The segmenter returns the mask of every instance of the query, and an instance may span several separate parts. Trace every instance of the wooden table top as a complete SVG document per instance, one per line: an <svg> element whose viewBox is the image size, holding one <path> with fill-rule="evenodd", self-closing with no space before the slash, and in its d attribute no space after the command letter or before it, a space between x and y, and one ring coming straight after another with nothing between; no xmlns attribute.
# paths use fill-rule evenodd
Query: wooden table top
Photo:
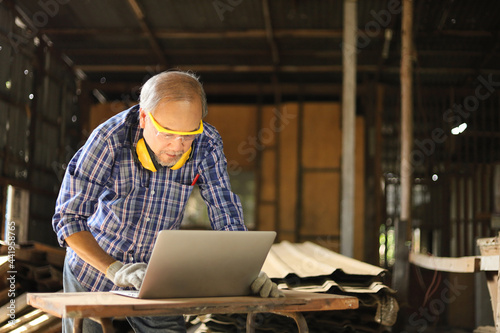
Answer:
<svg viewBox="0 0 500 333"><path fill-rule="evenodd" d="M199 314L232 313L250 313L279 311L284 312L299 312L356 309L359 305L356 297L339 295L304 292L284 291L285 297L275 298L263 298L255 296L222 297L186 298L156 299L137 299L108 292L66 293L27 293L27 300L28 304L58 317L98 317L102 318L121 316Z"/></svg>

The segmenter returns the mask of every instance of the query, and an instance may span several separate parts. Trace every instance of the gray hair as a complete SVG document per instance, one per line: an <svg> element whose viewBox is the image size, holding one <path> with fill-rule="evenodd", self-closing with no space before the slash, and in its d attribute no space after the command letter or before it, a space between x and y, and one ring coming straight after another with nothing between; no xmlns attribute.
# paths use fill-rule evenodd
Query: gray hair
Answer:
<svg viewBox="0 0 500 333"><path fill-rule="evenodd" d="M142 108L147 112L151 112L163 101L193 101L197 95L201 100L202 112L202 119L206 116L208 112L206 96L205 92L197 76L190 72L174 70L175 71L166 71L158 74L150 78L141 88L140 101L141 108Z"/></svg>

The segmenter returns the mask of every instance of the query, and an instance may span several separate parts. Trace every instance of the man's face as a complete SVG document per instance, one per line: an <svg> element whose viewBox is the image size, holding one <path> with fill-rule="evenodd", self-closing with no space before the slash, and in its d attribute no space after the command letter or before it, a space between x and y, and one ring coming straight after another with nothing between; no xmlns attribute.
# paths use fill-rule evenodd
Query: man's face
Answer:
<svg viewBox="0 0 500 333"><path fill-rule="evenodd" d="M183 137L179 135L169 135L161 132L154 126L153 121L147 114L147 110L140 109L140 126L144 129L143 134L145 140L155 154L156 159L160 165L170 167L174 165L184 153L188 151L194 139L193 137ZM183 132L192 132L199 128L202 115L201 102L199 97L192 101L171 101L161 102L151 113L158 125L168 130Z"/></svg>

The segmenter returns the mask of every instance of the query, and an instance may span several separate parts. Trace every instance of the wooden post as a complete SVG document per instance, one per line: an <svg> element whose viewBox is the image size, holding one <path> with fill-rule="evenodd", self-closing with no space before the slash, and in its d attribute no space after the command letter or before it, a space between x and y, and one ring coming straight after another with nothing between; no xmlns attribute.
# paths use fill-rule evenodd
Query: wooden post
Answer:
<svg viewBox="0 0 500 333"><path fill-rule="evenodd" d="M381 225L385 223L384 218L385 214L384 207L384 195L381 182L383 178L382 161L382 155L383 139L382 130L384 106L385 86L381 84L377 84L376 89L376 98L375 121L375 154L373 162L374 162L374 179L375 183L374 190L375 220L375 235L379 234ZM377 247L369 250L374 251L373 256L378 261L373 261L378 263L380 259L379 260L378 247L381 245L377 242Z"/></svg>
<svg viewBox="0 0 500 333"><path fill-rule="evenodd" d="M342 129L341 183L341 207L340 218L341 228L340 245L341 253L349 257L353 257L354 251L354 217L355 163L355 124L356 102L356 55L357 49L356 45L357 35L357 0L344 0L344 7L343 56Z"/></svg>
<svg viewBox="0 0 500 333"><path fill-rule="evenodd" d="M412 177L412 158L411 154L413 135L413 96L412 92L413 84L412 51L413 0L405 0L403 4L402 38L401 63L401 98L402 102L401 109L401 201L401 221L407 222L407 240L411 240L411 199Z"/></svg>
<svg viewBox="0 0 500 333"><path fill-rule="evenodd" d="M400 166L401 172L400 180L401 202L400 220L396 221L395 230L395 262L393 270L392 287L398 291L398 297L400 302L406 302L408 298L408 286L409 282L408 273L409 269L408 254L409 256L407 243L411 240L411 200L412 178L412 137L413 97L412 92L413 82L412 77L413 73L412 68L412 37L413 15L413 0L404 0L403 4L402 31L401 29L402 40L400 76L401 84L401 162Z"/></svg>

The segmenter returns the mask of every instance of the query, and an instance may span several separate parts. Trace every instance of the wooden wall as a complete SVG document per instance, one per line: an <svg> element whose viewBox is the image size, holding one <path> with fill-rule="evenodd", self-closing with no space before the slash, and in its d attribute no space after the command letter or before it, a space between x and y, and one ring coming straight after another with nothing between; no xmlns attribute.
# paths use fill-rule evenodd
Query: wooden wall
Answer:
<svg viewBox="0 0 500 333"><path fill-rule="evenodd" d="M340 184L341 134L341 106L337 103L283 103L279 111L273 106L210 105L206 120L218 128L223 138L226 155L231 169L231 161L237 161L239 166L256 170L257 174L256 212L257 230L276 230L278 234L278 241L286 240L294 242L312 241L339 252L340 226ZM364 206L365 142L364 118L358 117L356 121L356 194L354 257L363 261L365 230Z"/></svg>
<svg viewBox="0 0 500 333"><path fill-rule="evenodd" d="M281 106L280 117L273 126L273 117L278 119L275 109L264 109L259 128L261 132L267 133L266 129L275 130L274 137L262 152L262 160L258 166L261 177L260 196L258 207L258 229L263 230L277 230L279 239L294 242L312 241L318 243L335 251L339 251L340 225L340 169L341 147L341 108L339 103L286 103ZM354 257L363 261L364 238L364 118L357 117L356 124L356 197Z"/></svg>
<svg viewBox="0 0 500 333"><path fill-rule="evenodd" d="M279 110L269 105L209 105L209 113L204 120L216 127L222 136L230 174L232 178L242 171L256 171L256 225L258 230L274 230L278 232L278 241L287 240L294 242L312 241L339 252L340 228L340 209L341 107L339 103L293 103L283 103ZM363 261L364 241L364 194L364 156L365 152L364 119L359 116L356 120L356 195L354 257ZM117 111L117 105L101 105L92 109L90 119L93 126Z"/></svg>

